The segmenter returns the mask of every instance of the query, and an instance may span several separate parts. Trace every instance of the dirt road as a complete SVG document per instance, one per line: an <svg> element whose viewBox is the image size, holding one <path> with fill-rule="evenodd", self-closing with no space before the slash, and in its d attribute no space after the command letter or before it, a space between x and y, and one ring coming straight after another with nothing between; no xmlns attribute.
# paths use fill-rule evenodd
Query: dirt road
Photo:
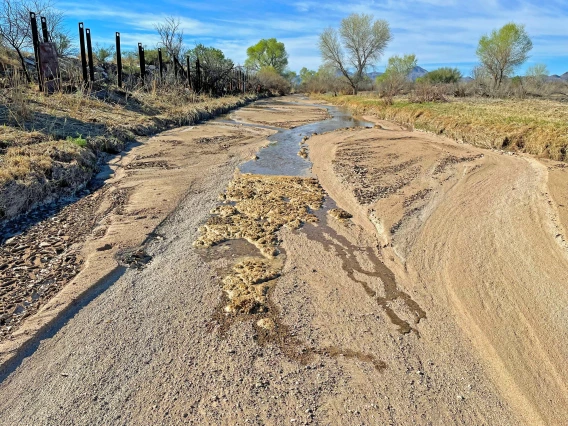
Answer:
<svg viewBox="0 0 568 426"><path fill-rule="evenodd" d="M482 150L378 121L375 128L344 129L307 139L315 178L234 174L235 168L262 146L276 126L291 127L321 119L327 113L295 97L267 102L233 113L231 117L248 125L222 122L171 131L135 148L113 165L115 175L106 186L129 191L121 211L108 214L77 249L86 263L72 282L0 346L4 362L0 377L0 425L143 424L495 424L564 424L568 418L567 360L568 252L566 242L568 169L559 164ZM78 301L57 315L49 314L74 298ZM99 285L82 296L78 295L98 279ZM139 167L146 161L171 167ZM17 349L28 339L24 352Z"/></svg>

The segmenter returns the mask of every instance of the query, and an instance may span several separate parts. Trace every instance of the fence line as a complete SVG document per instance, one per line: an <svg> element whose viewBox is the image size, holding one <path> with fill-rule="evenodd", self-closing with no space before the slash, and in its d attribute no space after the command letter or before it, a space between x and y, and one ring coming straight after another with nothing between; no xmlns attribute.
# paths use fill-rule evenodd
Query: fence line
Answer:
<svg viewBox="0 0 568 426"><path fill-rule="evenodd" d="M139 73L136 77L131 68L127 74L123 67L120 32L115 32L116 58L116 84L121 89L126 81L142 86L147 85L148 77L154 77L158 74L160 83L165 85L167 76L172 70L168 69L168 65L173 66L173 72L176 83L185 85L189 89L196 93L210 93L216 95L234 93L245 93L251 91L258 91L261 87L250 84L255 76L239 65L223 71L220 75L210 76L197 56L194 64L187 55L185 68L176 57L171 58L169 62L164 62L162 47L158 49L158 73L156 67L148 68L145 57L145 50L142 43L138 43L138 61ZM47 89L51 91L61 87L62 76L59 70L58 59L55 53L55 46L50 37L46 17L41 17L42 40L40 40L36 16L35 12L30 12L30 21L34 51L37 79L40 91ZM78 22L80 50L80 65L82 73L82 81L84 85L91 85L96 82L92 37L91 29L85 27L83 22ZM112 81L109 75L108 80Z"/></svg>

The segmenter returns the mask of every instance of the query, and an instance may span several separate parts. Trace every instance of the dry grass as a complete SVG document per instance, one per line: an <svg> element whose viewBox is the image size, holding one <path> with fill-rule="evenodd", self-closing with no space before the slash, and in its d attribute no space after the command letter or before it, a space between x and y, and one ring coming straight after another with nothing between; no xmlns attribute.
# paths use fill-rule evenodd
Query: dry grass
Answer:
<svg viewBox="0 0 568 426"><path fill-rule="evenodd" d="M411 103L405 98L397 98L392 105L387 105L381 100L371 95L364 96L317 96L334 104L349 107L355 114L372 114L381 118L409 125L419 129L445 135L451 138L478 146L524 152L561 161L568 161L568 110L565 104L553 101L528 99L518 100L489 99L483 98L451 99L445 103Z"/></svg>
<svg viewBox="0 0 568 426"><path fill-rule="evenodd" d="M38 91L35 86L26 84L20 76L8 75L0 89L0 219L12 217L44 201L72 193L87 182L95 169L95 155L101 152L120 152L126 142L134 140L138 136L148 136L175 126L187 125L222 114L251 100L252 96L233 96L217 98L196 95L182 86L167 87L151 82L147 91L140 88L126 92L103 86L99 91L85 90L81 84L70 85L73 93L58 92L50 95ZM24 203L18 200L17 192L26 194Z"/></svg>

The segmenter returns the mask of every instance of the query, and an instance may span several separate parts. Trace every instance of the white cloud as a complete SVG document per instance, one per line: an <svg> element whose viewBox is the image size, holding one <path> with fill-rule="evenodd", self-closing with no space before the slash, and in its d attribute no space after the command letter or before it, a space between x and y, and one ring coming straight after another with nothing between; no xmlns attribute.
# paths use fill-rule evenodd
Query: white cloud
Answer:
<svg viewBox="0 0 568 426"><path fill-rule="evenodd" d="M394 37L378 66L384 66L387 57L392 54L416 53L421 65L435 64L440 65L472 64L476 61L475 50L479 36L510 21L524 23L534 42L533 58L546 62L547 58L566 57L568 8L564 0L547 0L546 5L528 0L513 2L509 0L478 0L474 3L455 0L417 0L413 1L389 0L335 0L323 2L310 0L259 2L248 1L232 2L213 0L206 2L175 0L146 5L147 9L135 12L121 0L114 4L93 2L80 4L67 0L59 5L68 17L77 19L105 21L105 28L110 28L109 22L123 33L124 44L138 39L148 45L158 41L154 31L154 25L169 15L179 15L188 45L201 42L220 48L236 62L244 62L247 47L264 38L275 37L284 42L290 55L290 68L297 70L304 66L316 69L320 62L317 40L318 34L328 26L338 27L342 18L354 12L371 14L378 19L386 19L390 24ZM112 32L102 39L111 41Z"/></svg>

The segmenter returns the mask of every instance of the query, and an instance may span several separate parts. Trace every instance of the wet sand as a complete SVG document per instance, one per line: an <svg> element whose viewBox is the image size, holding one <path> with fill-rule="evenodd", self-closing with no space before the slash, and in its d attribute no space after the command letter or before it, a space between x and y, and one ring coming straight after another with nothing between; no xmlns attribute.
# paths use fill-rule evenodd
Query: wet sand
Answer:
<svg viewBox="0 0 568 426"><path fill-rule="evenodd" d="M568 254L565 242L566 208L562 201L568 189L564 166L558 163L545 166L534 158L478 149L420 132L407 132L388 123L376 122L389 130L368 130L352 134L344 132L314 137L309 142L315 173L323 186L341 206L354 215L354 221L367 229L374 225L387 264L394 270L401 286L411 293L427 313L427 320L420 329L423 341L435 341L442 346L463 347L479 365L486 377L500 391L496 398L514 410L519 422L526 424L562 424L568 417L568 392L566 363L568 352L568 329L561 313L567 304ZM452 330L445 329L451 322L459 326Z"/></svg>

